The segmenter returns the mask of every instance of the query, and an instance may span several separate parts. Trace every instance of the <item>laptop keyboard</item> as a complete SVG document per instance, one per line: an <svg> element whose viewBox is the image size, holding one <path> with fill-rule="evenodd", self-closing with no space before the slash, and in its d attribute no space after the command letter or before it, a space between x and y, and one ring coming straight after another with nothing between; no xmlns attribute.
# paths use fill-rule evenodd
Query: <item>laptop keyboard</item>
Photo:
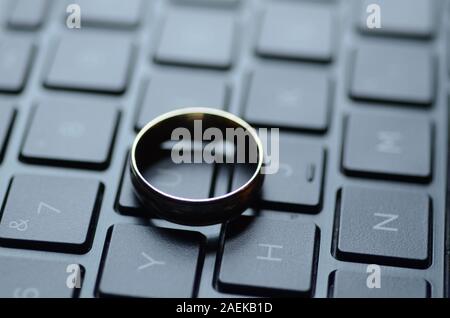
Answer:
<svg viewBox="0 0 450 318"><path fill-rule="evenodd" d="M65 24L67 1L37 0L0 0L0 200L2 204L0 224L0 297L224 297L257 296L339 297L442 297L447 295L448 250L446 243L447 128L448 51L450 2L446 0L154 0L78 0L82 10L81 29L68 29ZM128 154L136 132L155 116L186 105L216 107L238 114L256 127L280 128L280 172L266 178L259 203L229 224L204 227L179 226L160 219L142 207L133 192L128 169ZM158 186L192 197L226 193L229 185L241 183L239 172L231 180L228 172L208 167L184 169L162 159L154 168ZM374 2L382 7L382 30L366 28L366 7ZM365 285L371 264L381 266L381 288L370 289ZM80 288L70 289L65 285L73 267L82 278Z"/></svg>

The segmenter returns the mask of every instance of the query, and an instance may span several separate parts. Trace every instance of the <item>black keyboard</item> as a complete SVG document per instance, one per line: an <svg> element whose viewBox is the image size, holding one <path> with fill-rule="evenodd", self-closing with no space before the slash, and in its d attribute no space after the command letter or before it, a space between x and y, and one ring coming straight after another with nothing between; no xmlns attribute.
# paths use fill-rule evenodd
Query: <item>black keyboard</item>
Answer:
<svg viewBox="0 0 450 318"><path fill-rule="evenodd" d="M0 183L0 297L218 297L263 296L326 297L446 297L449 250L446 240L446 213L449 59L450 2L446 0L152 0L81 0L81 30L66 27L68 1L34 0L1 0L0 5ZM143 209L133 192L128 169L128 153L137 131L156 116L184 106L210 106L234 112L256 127L281 128L280 171L266 178L260 200L240 218L224 225L194 228L174 225ZM231 183L227 173L216 173L211 166L188 169L163 161L156 166L157 183L189 197L226 193L228 186L239 182L239 172ZM366 7L377 2L382 10L382 29L366 28ZM378 265L381 270L381 288L366 288L369 265ZM66 281L74 273L80 276L76 288L69 288Z"/></svg>

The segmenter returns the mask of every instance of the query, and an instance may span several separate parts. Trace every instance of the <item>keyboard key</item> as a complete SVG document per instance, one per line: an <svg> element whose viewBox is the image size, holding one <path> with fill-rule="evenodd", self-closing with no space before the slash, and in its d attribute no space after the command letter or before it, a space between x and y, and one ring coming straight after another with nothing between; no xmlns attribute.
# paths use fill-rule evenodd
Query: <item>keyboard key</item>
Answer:
<svg viewBox="0 0 450 318"><path fill-rule="evenodd" d="M321 71L315 71L308 69L286 69L270 67L257 69L252 76L249 95L244 117L250 122L260 126L319 131L325 131L328 125L329 109L331 97L331 85L326 73Z"/></svg>
<svg viewBox="0 0 450 318"><path fill-rule="evenodd" d="M144 209L134 192L134 188L131 181L129 162L128 157L124 168L123 177L117 200L117 207L119 211L129 215L142 215Z"/></svg>
<svg viewBox="0 0 450 318"><path fill-rule="evenodd" d="M13 93L19 93L25 86L25 85L31 65L35 49L33 45L29 40L17 37L0 37L0 92Z"/></svg>
<svg viewBox="0 0 450 318"><path fill-rule="evenodd" d="M78 0L77 2L82 9L82 26L106 27L129 28L136 27L141 21L143 10L143 4L142 0L130 0L126 1L118 0Z"/></svg>
<svg viewBox="0 0 450 318"><path fill-rule="evenodd" d="M394 1L388 0L363 0L359 12L359 28L362 32L370 34L375 34L399 36L429 38L435 34L437 25L437 12L436 1L422 0L398 0ZM368 6L374 4L379 5L381 10L381 28L368 28L367 21L371 13L367 13Z"/></svg>
<svg viewBox="0 0 450 318"><path fill-rule="evenodd" d="M293 135L282 134L280 137L279 171L275 174L269 174L265 175L260 204L263 208L274 210L306 212L317 212L320 206L321 202L324 162L324 151L322 147L318 145L305 143L300 139ZM234 171L234 189L242 185L249 180L249 176L238 168Z"/></svg>
<svg viewBox="0 0 450 318"><path fill-rule="evenodd" d="M79 288L69 288L66 283L68 280L69 275L73 275L74 279L73 283L81 287L82 269L80 265L61 262L33 259L1 256L0 259L0 298L70 298L78 296ZM71 271L67 272L68 268Z"/></svg>
<svg viewBox="0 0 450 318"><path fill-rule="evenodd" d="M118 109L113 104L90 101L74 100L47 100L39 105L36 109L21 153L21 159L27 162L63 166L102 169L108 167L119 118Z"/></svg>
<svg viewBox="0 0 450 318"><path fill-rule="evenodd" d="M367 282L368 274L345 271L338 270L334 274L334 278L331 297L336 298L384 298L388 299L393 298L428 298L428 285L426 281L422 279L403 277L396 277L381 273L380 282L381 280L380 288L367 288Z"/></svg>
<svg viewBox="0 0 450 318"><path fill-rule="evenodd" d="M169 153L156 162L143 174L148 180L152 180L152 184L164 192L180 197L195 199L204 199L210 196L214 172L214 165L206 164L179 164L173 163ZM125 214L142 216L143 213L147 213L151 217L155 217L154 213L143 208L134 192L134 191L127 162L125 169L123 180L117 202L117 206L120 211Z"/></svg>
<svg viewBox="0 0 450 318"><path fill-rule="evenodd" d="M205 237L196 232L162 229L153 227L130 225L115 225L113 228L99 286L99 291L102 296L115 296L173 298L180 298L195 297L197 286L197 265L202 262L202 245Z"/></svg>
<svg viewBox="0 0 450 318"><path fill-rule="evenodd" d="M154 186L167 193L180 197L195 199L204 199L209 197L211 189L211 185L214 171L214 165L208 164L187 164L177 164L171 159L170 152L165 156L161 156L161 158L153 163L143 174L146 179L151 181Z"/></svg>
<svg viewBox="0 0 450 318"><path fill-rule="evenodd" d="M240 4L242 0L216 0L212 1L210 0L172 0L173 3L183 5L201 5L215 7L220 7L233 8Z"/></svg>
<svg viewBox="0 0 450 318"><path fill-rule="evenodd" d="M333 53L334 19L332 11L335 7L322 3L281 2L277 3L275 2L268 5L264 13L256 49L258 54L268 57L314 60L314 61L327 62L331 61Z"/></svg>
<svg viewBox="0 0 450 318"><path fill-rule="evenodd" d="M0 163L2 159L3 159L7 144L8 139L10 134L15 117L16 112L12 106L6 103L0 102Z"/></svg>
<svg viewBox="0 0 450 318"><path fill-rule="evenodd" d="M99 208L99 197L101 189L100 183L94 180L59 177L24 175L18 175L13 178L5 204L0 225L0 241L3 246L50 250L79 253L87 252L90 248L96 216Z"/></svg>
<svg viewBox="0 0 450 318"><path fill-rule="evenodd" d="M120 94L126 91L133 53L133 47L129 39L108 35L84 35L76 35L66 36L60 39L56 48L56 52L52 55L51 66L45 78L45 86L52 88L59 89L93 91L104 93Z"/></svg>
<svg viewBox="0 0 450 318"><path fill-rule="evenodd" d="M179 64L191 66L208 67L223 69L231 67L233 56L234 44L235 21L230 12L217 10L199 9L185 9L172 10L166 18L160 42L156 51L155 59L160 63Z"/></svg>
<svg viewBox="0 0 450 318"><path fill-rule="evenodd" d="M422 182L428 182L431 177L432 140L431 125L426 118L418 116L408 116L372 114L364 114L360 113L349 116L347 123L343 153L343 170L349 175L378 177L391 179L408 180Z"/></svg>
<svg viewBox="0 0 450 318"><path fill-rule="evenodd" d="M347 186L342 191L339 210L336 252L338 258L352 261L400 266L426 268L429 264L430 229L431 225L430 216L431 212L430 199L425 193L390 189L372 188L361 188L353 186Z"/></svg>
<svg viewBox="0 0 450 318"><path fill-rule="evenodd" d="M14 0L13 3L14 3L9 14L7 22L10 28L25 30L35 30L40 28L43 24L45 20L49 7L49 0Z"/></svg>
<svg viewBox="0 0 450 318"><path fill-rule="evenodd" d="M219 270L219 288L224 291L242 294L270 296L297 295L307 296L313 294L314 284L313 276L315 271L314 259L317 245L318 231L314 223L304 223L293 221L283 221L273 220L266 218L241 218L229 224L226 228L222 259Z"/></svg>
<svg viewBox="0 0 450 318"><path fill-rule="evenodd" d="M352 98L368 100L423 105L429 105L433 103L435 98L435 62L429 50L420 47L403 44L367 44L361 47L354 52L353 64L353 72L350 87L350 94Z"/></svg>
<svg viewBox="0 0 450 318"><path fill-rule="evenodd" d="M225 81L219 77L194 73L169 72L156 74L152 77L146 88L140 112L138 117L137 128L139 130L143 128L148 122L160 115L179 108L198 106L217 108L224 109L226 106L228 91L227 86Z"/></svg>

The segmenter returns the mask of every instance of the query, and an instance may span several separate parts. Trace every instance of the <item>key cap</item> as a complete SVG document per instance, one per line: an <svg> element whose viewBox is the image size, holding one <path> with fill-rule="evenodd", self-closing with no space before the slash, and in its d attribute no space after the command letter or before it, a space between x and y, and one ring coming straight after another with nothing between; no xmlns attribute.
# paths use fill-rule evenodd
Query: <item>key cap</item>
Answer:
<svg viewBox="0 0 450 318"><path fill-rule="evenodd" d="M0 225L0 242L4 246L82 253L87 252L90 248L96 216L99 208L101 186L99 182L93 180L64 177L56 177L33 175L18 175L13 178L6 201Z"/></svg>
<svg viewBox="0 0 450 318"><path fill-rule="evenodd" d="M188 164L176 164L172 159L169 151L167 155L154 162L143 174L146 179L151 181L154 186L167 193L180 197L192 199L204 199L209 197L214 170L214 165L208 164Z"/></svg>
<svg viewBox="0 0 450 318"><path fill-rule="evenodd" d="M436 1L420 0L399 0L395 1L385 0L364 0L361 4L359 12L358 10L359 20L359 29L363 32L369 34L375 34L399 36L428 38L433 36L436 32L437 20ZM373 22L372 16L374 11L366 12L371 4L379 5L381 12L381 28L368 28L368 18L371 26Z"/></svg>
<svg viewBox="0 0 450 318"><path fill-rule="evenodd" d="M24 258L2 256L0 259L0 297L5 298L68 298L77 297L79 293L79 288L68 288L77 286L81 287L82 279L82 269L80 265L67 263L58 261L53 261ZM73 275L74 280L69 282L74 285L67 286L66 282L68 281L69 275Z"/></svg>
<svg viewBox="0 0 450 318"><path fill-rule="evenodd" d="M309 130L322 132L326 130L328 125L329 109L331 89L331 84L325 72L306 69L287 69L281 68L267 67L256 70L252 76L249 95L244 117L250 122L259 126Z"/></svg>
<svg viewBox="0 0 450 318"><path fill-rule="evenodd" d="M343 151L343 170L350 175L363 176L423 182L429 181L431 177L432 139L431 126L426 118L418 116L402 116L391 114L351 114L347 120L345 139Z"/></svg>
<svg viewBox="0 0 450 318"><path fill-rule="evenodd" d="M403 277L399 277L382 274L380 278L381 280L380 288L367 288L367 282L368 274L338 270L334 274L334 279L331 296L334 298L384 298L388 299L393 298L428 298L428 285L426 281L422 279Z"/></svg>
<svg viewBox="0 0 450 318"><path fill-rule="evenodd" d="M351 98L367 100L423 105L429 105L434 102L435 94L435 61L429 50L421 47L403 44L366 44L362 46L354 52L353 61L353 68L350 89Z"/></svg>
<svg viewBox="0 0 450 318"><path fill-rule="evenodd" d="M429 197L424 193L420 192L375 188L363 188L352 186L347 186L342 191L339 212L336 255L341 259L360 262L365 262L388 265L424 268L428 266L430 238L430 219L431 209Z"/></svg>
<svg viewBox="0 0 450 318"><path fill-rule="evenodd" d="M210 107L224 109L226 105L228 92L226 82L219 77L188 72L169 72L156 74L152 77L146 88L136 128L140 130L150 121L160 115L179 108L198 106Z"/></svg>
<svg viewBox="0 0 450 318"><path fill-rule="evenodd" d="M333 7L328 4L320 3L282 2L280 3L270 3L263 14L260 33L258 38L256 50L258 54L267 57L285 58L294 59L303 59L323 62L327 62L331 61L333 53L334 24L335 20L332 13Z"/></svg>
<svg viewBox="0 0 450 318"><path fill-rule="evenodd" d="M166 18L163 29L161 38L157 48L155 58L157 62L163 63L224 69L231 67L234 51L234 42L235 22L233 16L228 12L203 9L182 9L172 10Z"/></svg>
<svg viewBox="0 0 450 318"><path fill-rule="evenodd" d="M73 90L94 91L104 93L120 94L125 92L128 83L128 79L131 69L131 63L133 55L133 47L130 40L119 36L103 35L93 35L83 34L81 35L72 35L61 38L57 45L56 50L52 56L51 65L45 79L45 86L49 88Z"/></svg>
<svg viewBox="0 0 450 318"><path fill-rule="evenodd" d="M320 206L321 202L324 161L324 151L322 147L318 145L305 143L295 135L281 134L279 142L279 169L277 173L273 174L266 174L262 191L260 206L266 209L287 211L310 212L317 212ZM236 168L234 174L233 188L237 188L247 182L251 176L242 168Z"/></svg>
<svg viewBox="0 0 450 318"><path fill-rule="evenodd" d="M4 103L0 101L0 163L3 158L5 153L5 152L10 133L12 128L16 113L13 107L9 104Z"/></svg>
<svg viewBox="0 0 450 318"><path fill-rule="evenodd" d="M138 197L135 195L133 186L131 180L129 164L128 156L126 162L124 169L123 177L118 196L117 201L117 207L119 211L125 214L130 215L137 215L142 214L143 210L145 210L139 201Z"/></svg>
<svg viewBox="0 0 450 318"><path fill-rule="evenodd" d="M313 277L315 269L314 259L316 252L318 233L316 226L312 223L305 223L293 221L282 221L265 218L247 218L243 217L231 223L226 227L224 244L218 278L219 282L219 288L224 291L253 295L272 296L297 295L310 296L314 288L314 282Z"/></svg>
<svg viewBox="0 0 450 318"><path fill-rule="evenodd" d="M18 37L0 37L0 92L13 93L19 93L24 88L32 62L35 49L32 43L26 39Z"/></svg>
<svg viewBox="0 0 450 318"><path fill-rule="evenodd" d="M40 28L43 24L45 20L49 7L49 0L35 0L31 1L27 0L15 0L8 17L7 23L10 28L24 30L36 30Z"/></svg>
<svg viewBox="0 0 450 318"><path fill-rule="evenodd" d="M202 262L203 255L202 246L205 239L200 233L177 230L171 230L152 227L132 225L115 225L113 228L105 262L102 272L99 287L99 291L102 296L115 296L171 298L186 298L195 296L197 287L197 265Z"/></svg>
<svg viewBox="0 0 450 318"><path fill-rule="evenodd" d="M215 1L207 0L171 0L172 3L183 5L201 5L215 7L220 7L233 8L241 4L241 0L213 0Z"/></svg>
<svg viewBox="0 0 450 318"><path fill-rule="evenodd" d="M132 28L137 26L141 21L143 10L143 4L142 0L130 0L126 1L116 0L78 0L77 2L82 9L82 26L104 27L125 28Z"/></svg>
<svg viewBox="0 0 450 318"><path fill-rule="evenodd" d="M144 176L155 186L159 189L167 193L180 197L195 199L204 199L210 196L214 172L214 165L208 164L178 164L174 163L170 156L170 151L166 156L162 157L151 166L148 170L144 172ZM118 199L118 209L125 214L141 216L146 213L151 217L156 217L153 213L141 205L133 190L129 169L127 163L125 170L120 193Z"/></svg>
<svg viewBox="0 0 450 318"><path fill-rule="evenodd" d="M35 110L32 120L21 154L21 159L27 162L41 164L98 169L104 169L108 166L111 155L113 142L116 133L119 117L118 111L115 105L103 102L82 100L55 100L43 101Z"/></svg>

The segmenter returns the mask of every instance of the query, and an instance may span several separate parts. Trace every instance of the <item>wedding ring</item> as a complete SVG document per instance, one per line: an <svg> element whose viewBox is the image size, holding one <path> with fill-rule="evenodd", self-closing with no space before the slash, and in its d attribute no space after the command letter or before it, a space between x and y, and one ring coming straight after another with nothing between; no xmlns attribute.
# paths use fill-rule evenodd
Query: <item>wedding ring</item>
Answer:
<svg viewBox="0 0 450 318"><path fill-rule="evenodd" d="M259 192L264 179L262 171L264 160L264 153L262 143L255 129L243 120L233 114L220 110L208 108L186 108L167 113L158 117L147 124L137 135L131 149L130 159L131 179L136 195L144 206L162 218L178 224L200 226L222 223L238 216L249 207ZM252 173L248 181L227 193L219 196L197 199L180 197L163 191L153 184L150 176L145 177L145 172L154 161L152 158L164 142L171 140L174 130L178 128L184 128L188 130L192 130L196 121L201 121L203 132L210 128L218 129L226 135L229 129L238 130L246 134L248 143L245 158L255 158L254 162L248 163Z"/></svg>

